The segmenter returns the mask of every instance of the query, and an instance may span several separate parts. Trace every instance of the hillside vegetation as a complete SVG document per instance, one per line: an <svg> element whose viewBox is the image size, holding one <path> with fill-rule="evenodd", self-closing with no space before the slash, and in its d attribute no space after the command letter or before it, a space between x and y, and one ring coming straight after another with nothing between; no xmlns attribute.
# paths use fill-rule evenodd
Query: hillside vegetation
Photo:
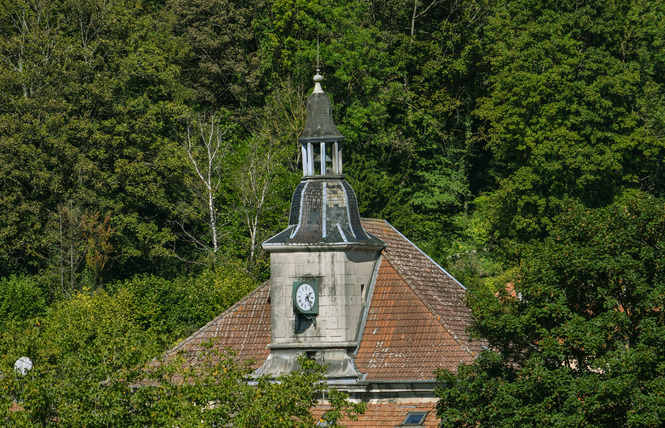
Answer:
<svg viewBox="0 0 665 428"><path fill-rule="evenodd" d="M115 408L102 402L110 376L145 363L211 319L269 276L269 262L259 243L286 226L291 194L301 175L298 136L304 126L306 100L317 65L317 38L324 89L333 101L335 123L344 136L344 171L358 196L362 217L383 217L469 287L477 335L487 338L494 351L458 375L442 373L442 413L452 426L511 423L515 425L657 425L665 416L662 393L665 368L665 302L663 225L665 218L665 3L657 1L395 0L250 0L0 0L0 284L0 362L6 389L4 409L25 392L26 424L59 420L70 425L126 424L120 419L105 419ZM34 361L37 384L16 378L12 364L26 354ZM546 389L531 389L544 379L552 382ZM481 395L466 394L479 385L487 387Z"/></svg>

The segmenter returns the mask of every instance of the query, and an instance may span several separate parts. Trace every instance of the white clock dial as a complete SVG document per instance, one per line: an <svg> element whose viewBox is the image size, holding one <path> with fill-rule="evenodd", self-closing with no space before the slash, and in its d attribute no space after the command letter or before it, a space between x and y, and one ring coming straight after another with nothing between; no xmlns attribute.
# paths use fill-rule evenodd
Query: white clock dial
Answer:
<svg viewBox="0 0 665 428"><path fill-rule="evenodd" d="M305 283L299 286L296 292L296 301L298 306L301 310L306 311L310 310L314 305L316 297L314 290L311 285Z"/></svg>

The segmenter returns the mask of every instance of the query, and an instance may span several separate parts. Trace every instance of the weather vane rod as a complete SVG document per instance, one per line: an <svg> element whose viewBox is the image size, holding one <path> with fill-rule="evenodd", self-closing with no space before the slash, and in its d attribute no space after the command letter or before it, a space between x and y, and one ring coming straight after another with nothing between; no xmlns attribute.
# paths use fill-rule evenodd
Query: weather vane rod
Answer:
<svg viewBox="0 0 665 428"><path fill-rule="evenodd" d="M317 74L319 74L320 70L320 57L319 38L319 23L317 20Z"/></svg>

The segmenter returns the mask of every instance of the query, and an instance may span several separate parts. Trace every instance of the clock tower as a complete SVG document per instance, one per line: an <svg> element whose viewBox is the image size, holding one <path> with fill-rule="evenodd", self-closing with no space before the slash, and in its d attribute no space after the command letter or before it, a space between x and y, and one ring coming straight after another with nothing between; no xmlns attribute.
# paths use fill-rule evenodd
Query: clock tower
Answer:
<svg viewBox="0 0 665 428"><path fill-rule="evenodd" d="M342 172L342 145L345 138L337 129L332 119L332 103L321 87L322 77L317 69L313 93L308 97L306 126L299 139L302 148L303 176L293 194L288 227L263 243L263 248L270 253L271 263L270 295L271 317L270 355L265 363L257 370L257 374L277 375L297 369L297 355L305 354L326 365L328 379L358 379L361 375L356 369L351 354L356 351L369 289L385 244L379 239L366 232L361 225L356 196Z"/></svg>

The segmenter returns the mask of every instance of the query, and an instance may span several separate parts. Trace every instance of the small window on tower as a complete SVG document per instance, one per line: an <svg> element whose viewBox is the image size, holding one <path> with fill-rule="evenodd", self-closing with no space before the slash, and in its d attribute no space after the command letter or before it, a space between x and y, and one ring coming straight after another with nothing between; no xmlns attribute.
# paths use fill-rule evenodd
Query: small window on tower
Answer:
<svg viewBox="0 0 665 428"><path fill-rule="evenodd" d="M424 422L428 412L424 411L417 411L413 412L409 412L403 422L401 426L421 426Z"/></svg>

